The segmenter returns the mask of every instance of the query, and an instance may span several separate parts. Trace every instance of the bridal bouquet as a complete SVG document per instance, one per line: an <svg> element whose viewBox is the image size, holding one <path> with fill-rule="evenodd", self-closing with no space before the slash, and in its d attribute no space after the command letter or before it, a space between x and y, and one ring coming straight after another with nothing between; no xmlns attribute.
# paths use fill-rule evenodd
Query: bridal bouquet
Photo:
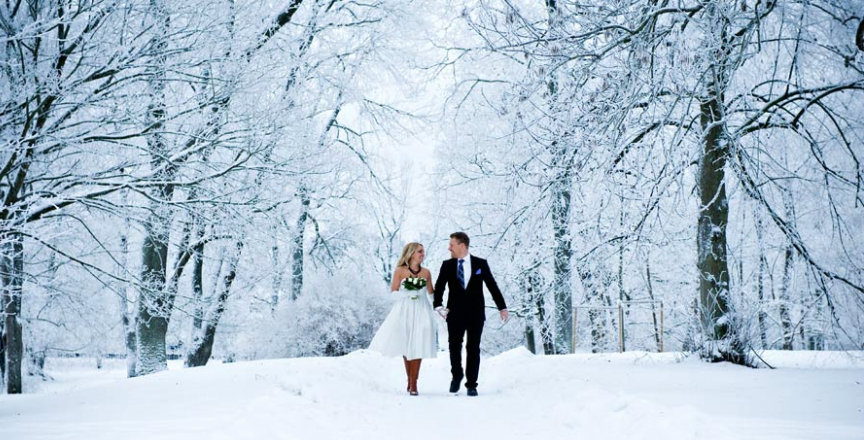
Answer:
<svg viewBox="0 0 864 440"><path fill-rule="evenodd" d="M404 280L402 284L405 289L409 291L414 292L418 291L426 287L427 283L427 279L420 277L409 277ZM410 299L415 300L420 297L415 293L410 294Z"/></svg>

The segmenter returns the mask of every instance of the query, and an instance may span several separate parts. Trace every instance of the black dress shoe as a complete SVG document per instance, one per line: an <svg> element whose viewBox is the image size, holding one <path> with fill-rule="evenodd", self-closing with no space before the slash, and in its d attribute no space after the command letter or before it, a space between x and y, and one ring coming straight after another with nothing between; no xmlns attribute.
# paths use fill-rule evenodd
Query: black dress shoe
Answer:
<svg viewBox="0 0 864 440"><path fill-rule="evenodd" d="M478 396L478 392L477 392L476 388L468 388L467 391L467 395L470 396Z"/></svg>
<svg viewBox="0 0 864 440"><path fill-rule="evenodd" d="M450 393L456 393L459 391L460 387L461 378L459 379L455 379L451 380L451 382L449 390Z"/></svg>

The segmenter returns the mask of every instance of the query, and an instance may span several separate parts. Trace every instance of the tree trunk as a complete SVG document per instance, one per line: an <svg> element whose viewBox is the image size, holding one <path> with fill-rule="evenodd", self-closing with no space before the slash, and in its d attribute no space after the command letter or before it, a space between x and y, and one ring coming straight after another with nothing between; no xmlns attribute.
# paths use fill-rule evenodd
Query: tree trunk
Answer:
<svg viewBox="0 0 864 440"><path fill-rule="evenodd" d="M789 311L790 297L788 292L791 282L791 275L794 258L794 250L791 244L787 244L784 254L784 261L783 276L779 296L779 311L783 343L782 350L793 350L794 328Z"/></svg>
<svg viewBox="0 0 864 440"><path fill-rule="evenodd" d="M127 377L135 377L137 373L138 356L136 327L132 321L129 312L127 311L122 318L122 322L124 330L124 341L126 356Z"/></svg>
<svg viewBox="0 0 864 440"><path fill-rule="evenodd" d="M766 324L767 314L765 311L765 302L764 281L768 266L767 258L765 254L764 237L764 226L760 212L754 212L757 240L759 247L759 266L757 280L758 312L757 316L761 346L764 350L768 348Z"/></svg>
<svg viewBox="0 0 864 440"><path fill-rule="evenodd" d="M824 333L821 327L824 318L825 300L824 293L819 291L819 288L810 288L812 304L806 312L807 318L803 326L807 332L806 343L807 350L825 350L825 340Z"/></svg>
<svg viewBox="0 0 864 440"><path fill-rule="evenodd" d="M137 368L137 350L136 331L129 308L128 288L128 283L124 283L119 289L119 309L121 316L121 323L124 334L124 340L126 359L127 373L127 377L135 377ZM121 238L121 265L122 277L128 272L128 236L130 229L130 221L128 216L125 221L125 228ZM126 205L126 198L124 194L123 204Z"/></svg>
<svg viewBox="0 0 864 440"><path fill-rule="evenodd" d="M244 240L238 240L235 244L236 250L229 263L229 267L221 284L219 293L217 295L215 308L212 314L207 320L202 332L195 342L194 348L189 352L185 361L185 367L194 367L206 365L211 356L217 327L225 309L225 306L229 297L231 287L236 276L236 272L244 244Z"/></svg>
<svg viewBox="0 0 864 440"><path fill-rule="evenodd" d="M548 355L555 354L554 339L552 331L552 327L546 314L545 295L537 295L535 298L535 302L538 312L538 324L540 329L540 333L544 354Z"/></svg>
<svg viewBox="0 0 864 440"><path fill-rule="evenodd" d="M8 394L20 394L22 390L22 364L24 356L23 335L23 328L20 318L22 307L23 261L23 237L15 232L7 232L0 235L0 248L3 252L0 256L0 277L2 277L2 303L5 314L4 325L4 339L3 343L4 353L4 369L6 389Z"/></svg>
<svg viewBox="0 0 864 440"><path fill-rule="evenodd" d="M712 360L724 360L740 364L745 363L743 347L734 327L735 318L730 307L729 296L729 274L727 254L727 237L726 233L729 209L726 188L725 169L729 152L723 134L724 115L721 95L717 90L719 80L713 78L706 87L706 95L700 103L700 122L703 132L702 137L703 149L699 164L698 187L700 199L697 244L697 265L699 276L700 309L702 328L705 339L703 357ZM718 70L723 66L713 66Z"/></svg>
<svg viewBox="0 0 864 440"><path fill-rule="evenodd" d="M308 212L310 203L308 189L305 184L301 183L297 194L300 201L300 213L297 219L294 240L294 246L292 258L292 286L291 299L296 300L302 294L303 282L303 273L305 250L305 228L308 217Z"/></svg>
<svg viewBox="0 0 864 440"><path fill-rule="evenodd" d="M533 324L529 323L525 325L525 329L524 331L526 348L533 354L537 354L535 343L535 336Z"/></svg>
<svg viewBox="0 0 864 440"><path fill-rule="evenodd" d="M203 317L201 303L203 295L203 266L205 247L204 241L205 231L205 227L202 220L198 219L195 226L195 240L192 249L192 271L191 275L192 281L192 289L194 309L193 324L193 334L196 334L201 329Z"/></svg>
<svg viewBox="0 0 864 440"><path fill-rule="evenodd" d="M584 268L578 271L585 293L585 303L590 306L603 306L602 299L595 275L592 271ZM590 329L591 343L591 350L593 354L601 351L602 341L605 337L605 331L604 327L601 323L602 318L600 309L588 309L588 325Z"/></svg>
<svg viewBox="0 0 864 440"><path fill-rule="evenodd" d="M705 18L709 26L705 36L707 56L699 103L702 150L700 155L697 182L699 201L697 240L697 269L699 277L699 308L703 339L701 357L711 361L728 361L739 364L745 364L744 347L737 332L736 317L731 309L728 258L727 229L729 213L729 203L726 190L726 167L729 156L729 140L725 133L725 112L724 91L728 85L731 66L731 39L728 20L723 16L723 4L710 3L705 6Z"/></svg>
<svg viewBox="0 0 864 440"><path fill-rule="evenodd" d="M142 296L139 300L139 307L137 319L136 339L139 361L137 366L136 375L145 375L155 373L167 369L166 335L168 326L168 318L161 316L156 303L151 299Z"/></svg>
<svg viewBox="0 0 864 440"><path fill-rule="evenodd" d="M553 289L555 302L555 323L556 327L555 338L556 353L560 354L571 353L573 349L572 342L573 333L572 328L573 323L572 316L571 259L572 255L569 218L571 198L569 173L565 173L557 180L558 186L553 192L555 194L551 213L555 240Z"/></svg>
<svg viewBox="0 0 864 440"><path fill-rule="evenodd" d="M779 311L783 343L782 350L792 350L794 339L794 326L790 315L789 308L791 301L790 290L795 253L792 242L787 239L784 255L783 275L779 295ZM790 191L784 190L784 201L787 220L789 224L794 226L795 222L795 215L793 201L792 202Z"/></svg>
<svg viewBox="0 0 864 440"><path fill-rule="evenodd" d="M623 279L624 271L624 240L621 240L618 249L618 255L617 274L616 278L618 291L618 302L624 307L625 313L625 317L629 317L630 311L630 306L629 304L630 298L629 294L625 291ZM627 332L627 328L623 319L619 315L619 325L621 328L619 337L622 337L620 344L620 351L627 351L626 342L628 337ZM619 228L623 231L624 225L623 196L620 199L622 208L619 217Z"/></svg>
<svg viewBox="0 0 864 440"><path fill-rule="evenodd" d="M142 268L142 286L139 293L136 323L137 327L136 332L139 364L136 374L141 375L151 374L167 368L166 345L165 340L167 332L170 310L165 291L166 283L166 265L168 250L168 235L167 227L160 218L155 218L151 215L150 223L147 228L147 233L142 250L143 257Z"/></svg>
<svg viewBox="0 0 864 440"><path fill-rule="evenodd" d="M552 225L554 237L553 274L552 288L554 301L555 353L565 354L573 351L572 307L571 268L572 250L570 232L571 189L572 183L572 165L564 134L556 132L554 115L551 120L553 140L549 146L553 175L552 187L550 188ZM559 85L554 73L550 73L546 85L550 108L550 114L554 114L570 103L562 102L559 92ZM561 13L557 6L557 0L545 0L548 28L551 33L561 26ZM559 48L550 46L558 43L550 43L549 52L553 54L560 54Z"/></svg>
<svg viewBox="0 0 864 440"><path fill-rule="evenodd" d="M652 276L650 268L650 259L646 257L646 279L647 293L650 300L651 300L652 318L654 333L655 344L658 351L662 351L661 334L662 330L659 325L657 312L655 304L655 296L653 290Z"/></svg>
<svg viewBox="0 0 864 440"><path fill-rule="evenodd" d="M279 232L277 226L274 224L271 231L271 238L273 241L271 248L271 263L273 276L272 285L271 301L270 302L271 312L275 312L277 310L279 301L281 296L283 273L283 268L280 260L279 245L277 238Z"/></svg>
<svg viewBox="0 0 864 440"><path fill-rule="evenodd" d="M526 293L526 298L528 303L532 303L536 294L535 287L532 283L534 269L529 269L527 273L523 272L520 276L520 282L522 290ZM533 354L537 354L535 339L535 332L534 330L535 324L533 316L529 315L530 319L527 318L524 331L526 348Z"/></svg>
<svg viewBox="0 0 864 440"><path fill-rule="evenodd" d="M539 328L540 338L544 354L550 355L555 353L554 344L554 338L551 330L549 321L546 315L544 293L541 288L543 281L536 269L540 264L535 261L533 265L534 269L530 269L523 280L523 288L527 294L527 302L534 305L536 314L534 315L536 319L534 323L531 323L526 326L526 340L530 351L536 354L537 350L536 343L536 333L535 329Z"/></svg>
<svg viewBox="0 0 864 440"><path fill-rule="evenodd" d="M152 188L150 212L145 224L145 236L142 249L142 286L139 292L138 308L136 320L138 356L139 360L137 374L144 375L167 369L166 345L165 341L172 304L165 290L170 227L172 215L171 211L166 205L172 199L174 188L172 184L163 184ZM169 33L170 18L161 0L150 0L155 33L151 40L155 56L147 70L149 76L148 89L150 101L147 114L149 126L153 127L146 140L151 157L151 167L154 171L154 181L169 182L173 180L174 165L165 160L170 156L167 143L161 132L165 129L166 113L166 60L167 44L166 37Z"/></svg>
<svg viewBox="0 0 864 440"><path fill-rule="evenodd" d="M0 319L0 385L5 386L6 359L5 340L6 336L5 329L5 319ZM5 297L3 297L4 288L0 288L0 310L5 310L4 303L5 305ZM0 263L0 270L3 270L3 265ZM0 283L0 287L4 286Z"/></svg>

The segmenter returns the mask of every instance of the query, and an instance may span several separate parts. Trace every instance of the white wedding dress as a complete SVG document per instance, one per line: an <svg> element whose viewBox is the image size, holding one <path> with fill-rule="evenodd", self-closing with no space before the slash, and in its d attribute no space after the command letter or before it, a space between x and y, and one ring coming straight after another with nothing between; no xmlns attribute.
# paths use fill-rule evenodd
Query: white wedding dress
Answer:
<svg viewBox="0 0 864 440"><path fill-rule="evenodd" d="M387 356L403 356L409 360L415 359L436 358L437 346L436 323L426 288L412 292L400 285L400 290L391 292L397 299L392 309L379 328L370 344L369 349L379 352Z"/></svg>

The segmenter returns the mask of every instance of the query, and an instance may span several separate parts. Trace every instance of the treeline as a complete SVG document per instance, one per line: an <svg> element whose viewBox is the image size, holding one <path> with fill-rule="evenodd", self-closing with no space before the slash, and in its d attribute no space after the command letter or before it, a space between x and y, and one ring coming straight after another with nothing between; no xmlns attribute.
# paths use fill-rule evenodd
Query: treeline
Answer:
<svg viewBox="0 0 864 440"><path fill-rule="evenodd" d="M2 365L7 393L22 392L22 366L29 357L38 370L47 351L105 353L119 351L115 341L124 341L129 377L166 369L168 352L182 352L186 366L205 365L213 352L214 338L241 281L247 308L261 315L275 314L281 302L297 300L304 290L304 271L331 272L351 262L350 249L365 247L377 231L354 228L366 220L339 215L340 208L360 211L357 191L390 192L387 173L374 173L365 143L367 117L384 120L397 117L360 88L368 78L362 66L377 60L373 48L387 37L381 33L399 13L384 3L299 0L275 2L232 0L209 1L63 0L55 2L15 1L0 4L3 50L0 54L0 199L0 273L2 280ZM369 218L391 215L399 221L398 212L369 209Z"/></svg>
<svg viewBox="0 0 864 440"><path fill-rule="evenodd" d="M863 148L864 54L860 47L861 1L729 0L578 2L541 0L530 2L468 1L450 29L449 56L439 67L456 71L456 84L447 105L455 127L449 131L441 186L473 197L442 196L439 204L460 206L451 218L466 230L482 231L488 250L505 260L512 288L521 294L526 340L539 351L564 354L574 349L618 349L619 332L645 350L660 348L659 303L665 303L667 347L697 351L706 359L755 365L754 349L861 349L864 345L864 235ZM619 327L619 302L625 328Z"/></svg>

